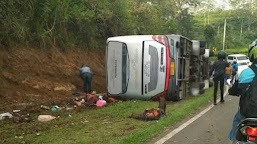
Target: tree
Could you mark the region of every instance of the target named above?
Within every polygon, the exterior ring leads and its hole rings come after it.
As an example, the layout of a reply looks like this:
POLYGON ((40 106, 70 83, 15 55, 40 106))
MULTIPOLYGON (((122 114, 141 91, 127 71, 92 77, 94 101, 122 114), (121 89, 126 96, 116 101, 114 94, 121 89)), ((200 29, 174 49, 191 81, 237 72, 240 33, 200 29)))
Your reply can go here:
POLYGON ((214 29, 211 25, 207 25, 205 28, 204 33, 205 39, 207 43, 207 47, 210 48, 211 48, 212 45, 215 40, 215 37, 216 33, 214 29))

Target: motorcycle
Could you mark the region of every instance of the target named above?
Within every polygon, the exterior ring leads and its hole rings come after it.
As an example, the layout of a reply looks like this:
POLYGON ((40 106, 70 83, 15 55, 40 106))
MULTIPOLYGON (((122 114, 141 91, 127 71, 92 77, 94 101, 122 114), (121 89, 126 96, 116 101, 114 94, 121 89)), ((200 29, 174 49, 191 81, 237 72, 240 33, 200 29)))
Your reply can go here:
POLYGON ((236 135, 236 139, 240 142, 237 142, 237 144, 256 144, 257 142, 257 118, 247 118, 240 122, 240 124, 238 126, 238 130, 236 135))

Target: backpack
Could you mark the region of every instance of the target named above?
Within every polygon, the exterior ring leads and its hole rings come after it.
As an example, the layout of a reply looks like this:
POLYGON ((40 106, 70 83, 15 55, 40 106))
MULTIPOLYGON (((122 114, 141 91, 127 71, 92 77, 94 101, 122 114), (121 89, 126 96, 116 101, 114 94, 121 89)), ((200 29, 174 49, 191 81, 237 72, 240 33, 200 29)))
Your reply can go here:
POLYGON ((255 76, 247 91, 246 91, 244 95, 241 96, 240 101, 240 113, 246 117, 249 118, 257 118, 257 67, 253 64, 249 67, 254 71, 255 75, 255 76))
POLYGON ((236 80, 234 84, 233 84, 231 88, 230 87, 228 91, 229 95, 234 96, 240 96, 240 89, 238 89, 238 80, 236 80))
POLYGON ((225 74, 230 75, 232 74, 232 67, 229 66, 225 68, 225 74))

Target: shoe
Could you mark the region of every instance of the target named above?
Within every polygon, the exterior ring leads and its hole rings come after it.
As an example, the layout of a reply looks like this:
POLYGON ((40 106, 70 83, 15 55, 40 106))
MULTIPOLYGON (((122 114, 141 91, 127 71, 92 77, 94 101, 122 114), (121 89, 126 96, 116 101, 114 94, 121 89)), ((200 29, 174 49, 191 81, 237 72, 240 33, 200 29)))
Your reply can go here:
POLYGON ((217 105, 217 103, 214 103, 214 105, 217 105))
POLYGON ((222 100, 221 99, 220 103, 224 103, 226 101, 222 100))

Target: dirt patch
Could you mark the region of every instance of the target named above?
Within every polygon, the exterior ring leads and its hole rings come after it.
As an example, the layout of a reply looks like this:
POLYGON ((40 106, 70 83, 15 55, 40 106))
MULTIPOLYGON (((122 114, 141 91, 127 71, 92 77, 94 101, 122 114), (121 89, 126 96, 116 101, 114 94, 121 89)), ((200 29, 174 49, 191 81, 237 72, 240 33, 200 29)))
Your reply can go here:
POLYGON ((0 112, 12 109, 22 103, 26 105, 35 105, 45 103, 53 103, 64 100, 68 98, 72 98, 72 92, 82 92, 83 81, 81 79, 78 74, 78 70, 83 63, 92 68, 93 73, 92 90, 102 93, 106 91, 105 73, 104 62, 105 57, 103 52, 95 53, 97 52, 89 52, 79 49, 73 49, 62 52, 57 49, 44 50, 29 48, 17 48, 11 51, 0 50, 0 112))

